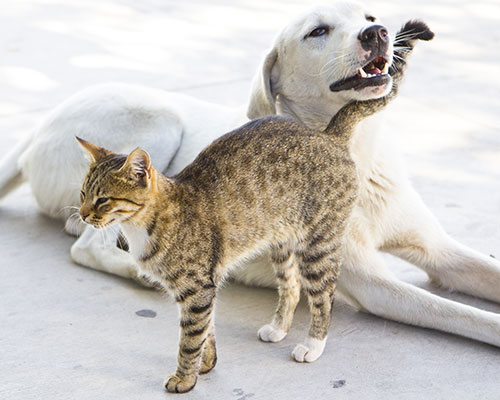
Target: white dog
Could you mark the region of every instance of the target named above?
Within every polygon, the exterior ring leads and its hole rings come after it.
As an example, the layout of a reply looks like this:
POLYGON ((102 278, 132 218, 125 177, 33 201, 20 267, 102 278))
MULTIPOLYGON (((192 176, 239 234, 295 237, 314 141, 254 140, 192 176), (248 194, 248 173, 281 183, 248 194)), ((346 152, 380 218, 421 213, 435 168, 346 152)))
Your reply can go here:
MULTIPOLYGON (((405 323, 442 330, 500 346, 500 315, 478 309, 445 299, 397 279, 386 267, 379 252, 385 251, 407 260, 427 272, 431 279, 445 287, 500 303, 500 263, 458 243, 447 235, 411 186, 398 156, 385 141, 375 115, 359 126, 352 153, 357 164, 361 187, 360 197, 349 226, 345 261, 337 287, 356 306, 373 314, 405 323)), ((191 161, 199 151, 217 137, 247 120, 243 109, 232 109, 202 102, 186 96, 130 85, 109 84, 81 92, 59 106, 47 117, 31 138, 20 144, 0 163, 0 196, 5 195, 23 181, 28 180, 41 209, 50 216, 65 218, 67 232, 78 234, 82 226, 72 223, 70 206, 79 206, 79 188, 88 165, 74 139, 76 135, 118 152, 128 152, 138 145, 148 150, 156 167, 170 175, 179 171, 191 161)), ((375 98, 386 94, 390 88, 377 82, 391 61, 392 45, 391 40, 376 59, 367 59, 366 40, 378 40, 387 33, 374 15, 358 5, 339 3, 315 9, 300 17, 282 30, 254 80, 247 116, 252 118, 275 113, 293 116, 312 128, 323 129, 338 110, 351 100, 375 98)), ((71 249, 73 260, 82 265, 130 278, 141 279, 137 267, 130 254, 116 247, 116 232, 106 232, 105 246, 92 229, 86 228, 71 249)), ((274 286, 274 277, 265 256, 234 274, 236 280, 251 285, 274 286)))

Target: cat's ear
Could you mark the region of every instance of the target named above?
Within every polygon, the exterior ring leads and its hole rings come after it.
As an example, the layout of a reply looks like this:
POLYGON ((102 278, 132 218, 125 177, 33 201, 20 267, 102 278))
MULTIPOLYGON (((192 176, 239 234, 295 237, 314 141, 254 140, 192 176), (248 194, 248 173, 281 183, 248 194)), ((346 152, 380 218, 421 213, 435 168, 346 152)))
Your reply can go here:
POLYGON ((143 183, 150 179, 151 177, 152 168, 149 154, 144 150, 140 148, 137 148, 129 154, 125 163, 121 169, 127 169, 131 175, 131 177, 138 181, 138 182, 143 183))
POLYGON ((92 162, 95 162, 109 155, 113 154, 112 152, 102 147, 98 146, 76 136, 75 136, 80 145, 89 153, 92 162))

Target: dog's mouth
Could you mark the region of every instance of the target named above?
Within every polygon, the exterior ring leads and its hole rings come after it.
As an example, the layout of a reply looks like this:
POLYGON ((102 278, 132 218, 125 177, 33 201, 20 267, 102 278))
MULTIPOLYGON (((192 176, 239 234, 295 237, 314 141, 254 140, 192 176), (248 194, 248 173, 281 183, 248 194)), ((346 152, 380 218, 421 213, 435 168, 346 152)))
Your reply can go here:
POLYGON ((355 75, 348 78, 337 81, 330 85, 330 91, 335 92, 353 89, 356 90, 360 90, 367 87, 380 86, 387 84, 391 79, 388 73, 389 69, 389 64, 386 58, 378 55, 362 67, 360 67, 355 75))

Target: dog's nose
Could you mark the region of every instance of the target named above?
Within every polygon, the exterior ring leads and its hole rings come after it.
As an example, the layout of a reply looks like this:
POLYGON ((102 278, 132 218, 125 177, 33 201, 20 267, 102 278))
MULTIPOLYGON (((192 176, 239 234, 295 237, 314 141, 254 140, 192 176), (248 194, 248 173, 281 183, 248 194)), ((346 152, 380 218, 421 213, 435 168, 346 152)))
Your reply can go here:
POLYGON ((382 49, 383 47, 388 45, 389 39, 389 35, 387 30, 384 26, 380 25, 373 25, 360 31, 358 38, 362 45, 365 50, 370 50, 378 47, 382 49))

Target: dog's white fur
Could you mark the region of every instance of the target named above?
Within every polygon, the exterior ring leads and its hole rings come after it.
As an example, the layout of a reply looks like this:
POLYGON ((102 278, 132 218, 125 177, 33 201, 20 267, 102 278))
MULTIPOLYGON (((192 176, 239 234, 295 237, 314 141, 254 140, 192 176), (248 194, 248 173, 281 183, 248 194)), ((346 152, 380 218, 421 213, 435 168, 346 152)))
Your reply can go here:
MULTIPOLYGON (((447 235, 411 186, 397 153, 391 148, 378 124, 378 114, 359 125, 352 150, 361 183, 360 198, 349 225, 346 256, 339 281, 339 291, 359 308, 379 316, 414 325, 442 330, 500 346, 500 315, 485 311, 445 299, 397 279, 383 262, 379 251, 386 251, 412 263, 427 272, 432 279, 445 287, 500 303, 500 263, 458 243, 447 235)), ((128 152, 138 145, 149 150, 154 166, 170 175, 176 173, 191 161, 199 151, 217 137, 245 121, 244 109, 232 109, 198 101, 190 97, 137 86, 108 84, 81 92, 58 107, 45 120, 30 139, 16 147, 0 164, 0 196, 5 195, 25 179, 29 181, 41 209, 50 216, 68 218, 72 212, 66 207, 79 205, 79 188, 88 165, 74 139, 75 135, 118 152, 128 152)), ((250 118, 276 113, 294 116, 313 128, 322 129, 342 106, 353 99, 364 99, 384 94, 368 90, 331 93, 328 87, 334 80, 353 75, 362 53, 356 38, 359 31, 369 25, 363 8, 346 2, 312 10, 290 24, 281 32, 254 80, 248 112, 250 118), (321 23, 334 28, 328 35, 304 40, 305 35, 321 23)), ((71 249, 73 259, 84 266, 139 280, 137 267, 131 255, 116 248, 116 232, 106 231, 106 243, 96 239, 94 230, 86 229, 71 249)), ((249 285, 275 286, 274 277, 265 256, 234 273, 235 279, 249 285)), ((80 234, 80 226, 66 222, 67 231, 80 234)))

